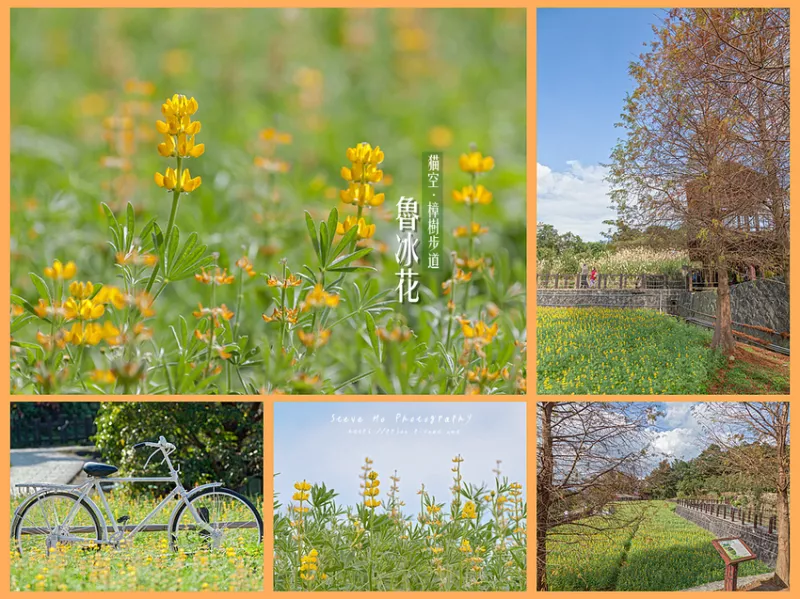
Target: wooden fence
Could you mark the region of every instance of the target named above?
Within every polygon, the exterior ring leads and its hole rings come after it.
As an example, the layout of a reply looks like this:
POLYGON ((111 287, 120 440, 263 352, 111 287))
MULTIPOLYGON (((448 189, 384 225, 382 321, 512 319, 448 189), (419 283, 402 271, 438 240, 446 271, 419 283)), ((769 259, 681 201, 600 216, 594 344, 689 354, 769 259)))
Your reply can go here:
POLYGON ((587 289, 608 290, 619 289, 626 290, 637 289, 641 290, 650 289, 688 289, 687 278, 679 275, 675 276, 662 274, 628 274, 598 273, 596 280, 592 284, 589 275, 557 273, 537 274, 537 289, 587 289))
POLYGON ((678 505, 695 510, 727 520, 744 524, 752 524, 754 529, 761 527, 767 530, 768 534, 777 534, 777 516, 771 507, 761 504, 745 507, 738 507, 722 502, 699 499, 677 499, 678 505))

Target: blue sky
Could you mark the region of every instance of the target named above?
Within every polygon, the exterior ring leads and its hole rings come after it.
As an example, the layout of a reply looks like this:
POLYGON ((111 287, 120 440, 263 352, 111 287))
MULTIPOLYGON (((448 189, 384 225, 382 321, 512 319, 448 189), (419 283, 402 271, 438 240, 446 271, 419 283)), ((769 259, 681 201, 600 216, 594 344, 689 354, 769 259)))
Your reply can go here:
POLYGON ((360 468, 368 455, 374 462, 373 467, 380 475, 382 495, 390 485, 389 477, 397 468, 401 499, 413 507, 419 499, 416 493, 422 484, 442 502, 449 496, 448 488, 452 484, 451 459, 459 454, 463 457, 462 470, 465 482, 494 484, 495 460, 502 459, 501 470, 512 481, 521 482, 526 492, 525 470, 526 454, 525 431, 525 405, 518 402, 470 402, 456 403, 374 402, 364 403, 295 402, 274 404, 275 450, 275 489, 282 504, 290 500, 294 481, 305 479, 313 483, 324 482, 338 492, 337 503, 351 505, 358 501, 360 468), (402 422, 403 418, 434 418, 437 422, 402 422), (348 422, 338 422, 337 418, 348 418, 348 422), (447 424, 445 417, 455 421, 447 424), (351 422, 360 417, 362 422, 351 422))
POLYGON ((586 240, 600 240, 602 231, 608 229, 601 221, 615 217, 609 207, 608 188, 604 181, 605 170, 600 164, 609 162, 610 152, 624 131, 613 126, 619 119, 626 93, 632 90, 632 82, 628 75, 628 67, 646 48, 642 45, 654 39, 651 24, 658 24, 663 11, 655 8, 640 9, 537 9, 537 221, 554 225, 561 232, 572 231, 586 240))

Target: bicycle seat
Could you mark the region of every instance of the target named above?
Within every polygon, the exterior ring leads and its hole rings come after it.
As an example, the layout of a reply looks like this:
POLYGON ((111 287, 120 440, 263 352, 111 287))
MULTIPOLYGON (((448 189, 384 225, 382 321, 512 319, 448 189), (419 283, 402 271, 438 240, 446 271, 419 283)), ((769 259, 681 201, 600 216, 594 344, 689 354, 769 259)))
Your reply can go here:
POLYGON ((118 468, 112 465, 94 462, 86 462, 83 467, 83 471, 90 476, 101 477, 105 477, 117 472, 118 468))

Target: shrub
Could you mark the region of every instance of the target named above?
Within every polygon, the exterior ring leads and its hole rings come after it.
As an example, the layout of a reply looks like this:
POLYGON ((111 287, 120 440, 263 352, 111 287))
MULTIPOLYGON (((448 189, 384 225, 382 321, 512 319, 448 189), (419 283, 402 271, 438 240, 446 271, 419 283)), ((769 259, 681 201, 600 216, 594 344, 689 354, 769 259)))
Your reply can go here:
MULTIPOLYGON (((97 432, 94 441, 104 460, 117 466, 127 475, 140 476, 145 475, 152 476, 167 472, 166 467, 154 458, 145 472, 144 465, 149 454, 147 449, 135 450, 131 447, 137 442, 157 440, 160 434, 177 447, 172 460, 181 469, 181 481, 187 486, 219 481, 234 489, 243 487, 263 476, 263 407, 261 403, 230 402, 218 403, 182 402, 116 402, 102 404, 97 420, 97 432)), ((143 490, 146 485, 135 485, 143 490)))

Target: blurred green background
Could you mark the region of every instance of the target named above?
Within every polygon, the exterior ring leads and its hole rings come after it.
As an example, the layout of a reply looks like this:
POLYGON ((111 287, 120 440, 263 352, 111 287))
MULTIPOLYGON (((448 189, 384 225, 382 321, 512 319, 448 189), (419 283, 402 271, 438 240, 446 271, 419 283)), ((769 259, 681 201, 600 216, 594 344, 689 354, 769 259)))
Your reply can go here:
MULTIPOLYGON (((490 256, 508 255, 510 280, 525 284, 526 126, 526 22, 524 9, 14 9, 11 13, 11 292, 36 300, 28 271, 39 272, 55 258, 77 262, 79 279, 113 284, 116 271, 101 201, 120 213, 129 200, 136 207, 138 227, 155 215, 164 228, 172 197, 154 184, 152 175, 175 163, 157 155, 155 126, 163 99, 177 92, 196 97, 200 108, 194 118, 203 124, 196 142, 205 144, 206 154, 188 164, 193 176, 203 176, 202 187, 182 199, 177 221, 183 239, 192 230, 220 257, 220 265, 231 267, 239 256, 248 255, 260 273, 280 273, 280 258, 287 257, 292 271, 315 263, 302 216, 305 209, 320 220, 336 205, 342 218, 356 211, 338 201, 346 149, 362 141, 380 146, 386 157, 382 167, 389 180, 375 191, 386 193, 386 204, 366 214, 377 226, 372 260, 383 290, 397 286, 395 205, 401 195, 420 197, 422 151, 444 151, 445 248, 454 249, 452 229, 469 223, 468 208, 453 204, 450 191, 469 184, 469 176, 458 170, 458 158, 474 141, 480 151, 495 158, 496 167, 479 180, 495 194, 492 204, 476 208, 476 220, 489 228, 476 250, 490 256), (102 166, 103 157, 116 156, 104 135, 122 135, 103 126, 106 118, 128 116, 134 124, 132 138, 124 138, 128 170, 102 166), (271 175, 253 164, 257 156, 271 156, 258 134, 270 127, 293 135, 291 144, 277 146, 272 157, 290 163, 288 172, 271 175)), ((167 321, 208 299, 208 289, 190 279, 170 286, 158 302, 158 315, 167 321)), ((262 329, 261 312, 268 311, 271 293, 261 279, 250 281, 241 326, 262 329)), ((440 297, 442 281, 450 275, 447 265, 441 272, 423 276, 423 284, 440 297)), ((234 304, 234 286, 218 290, 218 301, 234 304)))

